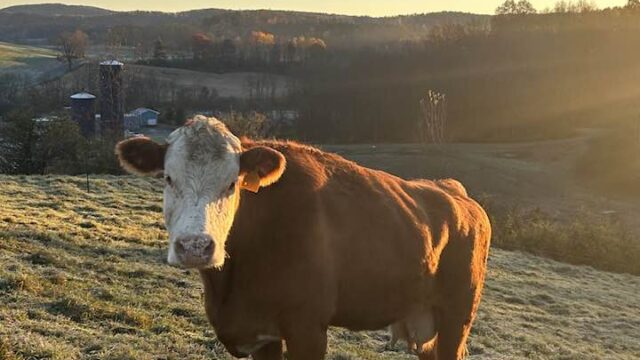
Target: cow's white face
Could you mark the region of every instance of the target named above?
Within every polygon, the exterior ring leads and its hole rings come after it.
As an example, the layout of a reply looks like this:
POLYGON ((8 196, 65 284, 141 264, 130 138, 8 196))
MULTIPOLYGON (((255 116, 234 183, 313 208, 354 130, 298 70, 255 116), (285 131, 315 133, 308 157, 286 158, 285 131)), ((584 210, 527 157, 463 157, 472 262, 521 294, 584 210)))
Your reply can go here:
POLYGON ((239 139, 222 127, 218 132, 215 126, 222 126, 221 123, 201 121, 177 130, 169 138, 169 146, 165 155, 164 176, 165 180, 164 199, 164 212, 165 224, 169 233, 169 245, 168 260, 169 264, 193 267, 219 267, 223 265, 225 257, 225 244, 233 222, 239 199, 239 190, 236 185, 239 178, 241 146, 239 139))
POLYGON ((166 145, 159 145, 146 138, 137 138, 123 141, 117 145, 116 151, 123 167, 131 172, 145 175, 162 173, 165 179, 164 198, 164 220, 169 233, 168 260, 170 264, 193 268, 222 267, 226 256, 226 243, 239 205, 241 188, 257 191, 260 186, 267 186, 278 180, 284 171, 285 161, 282 154, 272 149, 259 146, 243 151, 240 140, 228 131, 224 125, 216 119, 198 116, 171 134, 166 145))

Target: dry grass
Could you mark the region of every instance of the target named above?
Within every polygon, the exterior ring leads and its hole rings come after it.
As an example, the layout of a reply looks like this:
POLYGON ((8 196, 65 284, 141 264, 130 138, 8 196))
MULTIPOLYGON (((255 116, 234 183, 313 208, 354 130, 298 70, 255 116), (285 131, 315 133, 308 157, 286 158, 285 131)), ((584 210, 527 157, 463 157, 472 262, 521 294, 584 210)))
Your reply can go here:
POLYGON ((54 51, 47 49, 22 45, 0 42, 0 68, 16 66, 25 66, 29 60, 44 58, 49 59, 55 59, 56 55, 54 51))
POLYGON ((66 66, 57 60, 55 51, 48 49, 9 43, 0 42, 0 77, 9 77, 6 79, 0 79, 0 88, 3 86, 2 81, 12 82, 11 78, 15 77, 31 79, 36 79, 42 76, 49 77, 57 74, 62 73, 66 70, 66 66))
POLYGON ((508 250, 519 250, 565 262, 578 265, 588 265, 601 270, 640 275, 640 243, 613 216, 605 214, 597 214, 584 210, 580 212, 573 218, 569 220, 563 220, 555 219, 548 214, 538 209, 526 211, 516 209, 493 217, 494 237, 493 245, 508 250))
MULTIPOLYGON (((160 67, 143 65, 128 65, 129 71, 136 77, 147 79, 154 79, 161 83, 165 83, 170 84, 175 87, 197 88, 204 87, 215 89, 220 97, 231 97, 244 99, 249 97, 248 82, 266 74, 247 72, 236 72, 220 74, 181 69, 160 67)), ((275 83, 276 91, 276 97, 282 97, 286 95, 288 83, 291 80, 285 76, 279 75, 269 75, 270 79, 275 83)))
MULTIPOLYGON (((91 180, 92 192, 85 192, 83 178, 67 177, 0 177, 0 359, 229 359, 206 320, 201 299, 202 289, 197 274, 165 265, 165 236, 161 217, 161 195, 156 181, 123 177, 102 177, 91 180)), ((640 277, 600 272, 587 267, 576 267, 516 252, 493 250, 484 300, 469 348, 472 359, 630 359, 640 358, 640 277)), ((381 351, 388 334, 384 331, 357 333, 334 328, 330 334, 330 359, 411 359, 401 351, 381 351)))

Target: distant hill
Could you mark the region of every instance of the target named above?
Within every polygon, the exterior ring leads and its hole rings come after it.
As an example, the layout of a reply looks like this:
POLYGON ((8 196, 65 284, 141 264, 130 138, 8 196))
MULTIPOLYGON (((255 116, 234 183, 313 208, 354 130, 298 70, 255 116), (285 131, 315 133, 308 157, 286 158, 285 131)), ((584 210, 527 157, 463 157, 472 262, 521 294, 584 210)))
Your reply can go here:
POLYGON ((69 5, 57 3, 44 3, 46 4, 24 5, 18 5, 0 9, 0 13, 17 14, 26 14, 48 16, 88 16, 86 17, 105 15, 113 13, 113 11, 96 7, 89 6, 69 5))
POLYGON ((140 11, 124 12, 113 11, 92 7, 55 4, 39 4, 8 7, 0 10, 0 41, 41 44, 51 44, 61 32, 81 29, 88 34, 93 45, 111 42, 107 38, 116 34, 124 45, 154 42, 159 37, 169 45, 179 48, 195 32, 205 32, 218 37, 236 38, 257 30, 270 32, 280 37, 309 36, 324 38, 331 46, 342 45, 351 46, 355 44, 366 45, 391 41, 413 40, 423 38, 433 26, 445 24, 487 23, 491 16, 456 12, 445 12, 376 18, 372 17, 271 10, 245 10, 203 9, 172 13, 140 11))

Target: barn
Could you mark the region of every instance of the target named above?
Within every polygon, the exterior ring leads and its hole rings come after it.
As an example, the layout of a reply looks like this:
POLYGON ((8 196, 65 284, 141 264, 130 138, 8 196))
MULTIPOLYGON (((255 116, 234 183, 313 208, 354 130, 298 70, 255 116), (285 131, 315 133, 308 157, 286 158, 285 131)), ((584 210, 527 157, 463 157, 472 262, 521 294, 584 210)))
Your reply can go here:
POLYGON ((140 130, 143 126, 156 126, 158 121, 159 112, 155 110, 147 108, 138 108, 124 115, 124 119, 125 125, 125 129, 131 131, 136 131, 140 130))

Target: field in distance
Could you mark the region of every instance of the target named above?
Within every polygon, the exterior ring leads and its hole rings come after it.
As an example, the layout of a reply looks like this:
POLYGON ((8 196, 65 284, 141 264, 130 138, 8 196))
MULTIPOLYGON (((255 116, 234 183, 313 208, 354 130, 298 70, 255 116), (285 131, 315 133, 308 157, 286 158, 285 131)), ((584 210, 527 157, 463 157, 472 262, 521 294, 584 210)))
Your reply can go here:
POLYGON ((141 65, 125 65, 127 70, 135 77, 139 77, 145 79, 154 79, 158 82, 180 87, 200 89, 202 87, 207 87, 216 90, 219 97, 248 98, 250 94, 249 92, 250 84, 263 77, 273 84, 275 97, 281 97, 287 94, 290 79, 286 76, 280 75, 266 74, 255 72, 232 72, 220 74, 182 69, 160 67, 141 65))
POLYGON ((7 73, 26 73, 32 75, 37 75, 48 70, 61 66, 61 63, 56 60, 57 55, 55 51, 49 49, 29 46, 9 43, 4 42, 0 42, 0 74, 7 73))

